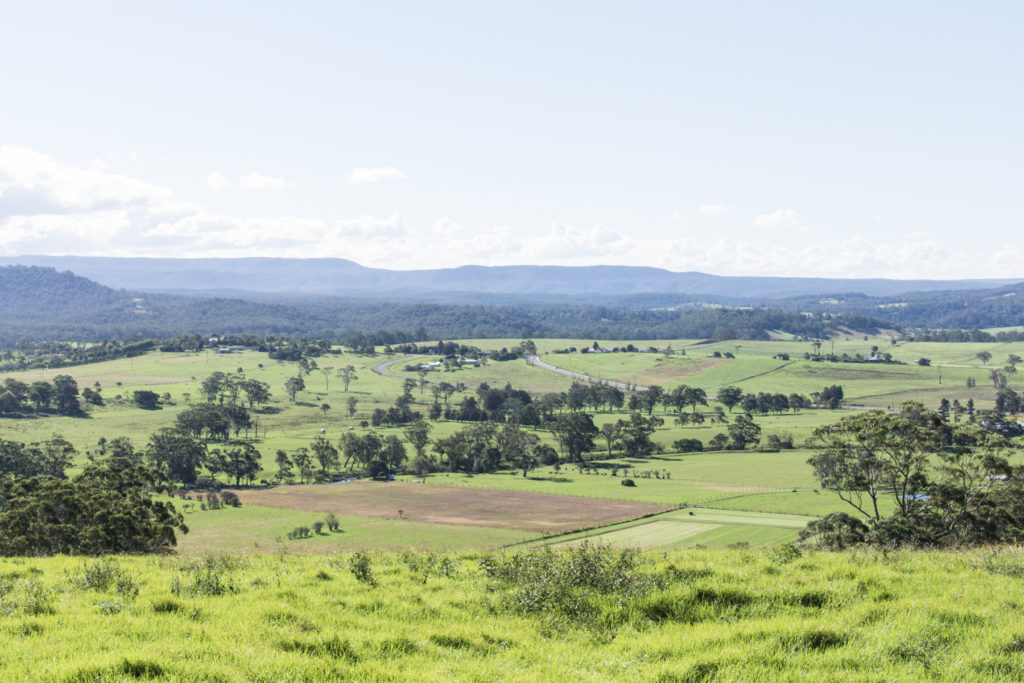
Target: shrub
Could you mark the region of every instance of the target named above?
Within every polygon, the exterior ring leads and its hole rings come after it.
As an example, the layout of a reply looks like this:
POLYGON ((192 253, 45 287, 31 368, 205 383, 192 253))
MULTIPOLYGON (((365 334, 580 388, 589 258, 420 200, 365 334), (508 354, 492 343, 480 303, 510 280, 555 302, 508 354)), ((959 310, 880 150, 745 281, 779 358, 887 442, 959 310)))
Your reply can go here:
POLYGON ((314 522, 312 526, 315 534, 321 534, 324 526, 324 521, 319 521, 314 522))
POLYGON ((362 552, 355 552, 349 558, 349 569, 357 581, 372 586, 378 585, 372 573, 369 554, 362 552))
POLYGON ((634 487, 637 485, 636 484, 634 480, 630 478, 625 478, 620 482, 622 486, 630 487, 634 487))
POLYGON ((324 521, 328 527, 329 531, 334 532, 338 531, 340 527, 339 518, 333 513, 328 513, 325 517, 324 521))
POLYGON ((229 573, 235 566, 235 560, 224 556, 209 556, 198 560, 189 562, 179 566, 179 572, 184 576, 175 576, 172 580, 170 588, 172 594, 177 595, 184 594, 196 596, 218 596, 238 590, 229 573))
POLYGON ((223 491, 220 495, 222 503, 229 506, 236 507, 240 507, 241 503, 239 497, 234 492, 228 491, 223 491))
POLYGON ((578 547, 565 551, 555 551, 549 548, 518 553, 510 556, 486 557, 481 563, 481 567, 497 586, 509 589, 505 596, 505 605, 513 611, 524 613, 544 613, 583 626, 609 625, 624 618, 626 603, 635 597, 644 596, 659 585, 659 578, 642 570, 640 556, 635 549, 618 550, 585 542, 578 547), (614 611, 601 618, 601 612, 609 609, 614 611))
POLYGON ((137 596, 139 592, 139 588, 133 576, 110 559, 106 558, 84 564, 77 574, 69 577, 72 586, 81 590, 109 591, 112 587, 120 594, 131 599, 137 596))

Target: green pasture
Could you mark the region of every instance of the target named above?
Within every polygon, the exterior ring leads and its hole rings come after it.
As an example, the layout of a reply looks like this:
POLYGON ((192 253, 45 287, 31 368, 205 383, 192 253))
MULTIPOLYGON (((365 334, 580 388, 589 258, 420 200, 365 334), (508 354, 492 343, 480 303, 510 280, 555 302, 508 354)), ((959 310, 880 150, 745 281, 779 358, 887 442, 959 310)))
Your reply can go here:
POLYGON ((297 540, 288 540, 288 533, 299 526, 312 527, 313 523, 324 520, 325 514, 298 510, 250 505, 202 510, 198 493, 194 501, 175 499, 174 504, 183 514, 190 533, 178 536, 178 553, 185 555, 197 555, 222 552, 239 553, 327 553, 368 549, 381 550, 403 550, 460 551, 496 548, 530 539, 537 535, 525 531, 477 526, 426 523, 400 519, 386 519, 338 515, 340 530, 332 533, 325 526, 321 533, 297 540))
MULTIPOLYGON (((532 471, 525 479, 520 473, 502 473, 469 475, 458 473, 436 473, 422 479, 429 484, 515 490, 676 505, 716 502, 748 494, 775 491, 812 490, 817 486, 807 461, 809 451, 801 449, 776 453, 762 453, 751 451, 732 451, 692 454, 674 454, 630 459, 621 457, 585 464, 581 467, 563 464, 557 471, 551 466, 532 471), (622 486, 622 480, 628 477, 634 480, 635 486, 622 486)), ((839 499, 834 499, 835 509, 841 509, 839 499)))
POLYGON ((179 681, 378 680, 769 681, 1008 681, 1024 679, 1024 632, 1020 620, 1024 560, 1019 549, 942 552, 783 553, 767 550, 682 549, 643 554, 610 590, 575 583, 567 599, 532 608, 531 595, 561 588, 558 577, 571 556, 549 558, 553 576, 539 575, 540 586, 499 582, 486 574, 482 564, 501 563, 506 555, 389 553, 364 556, 279 554, 196 558, 122 557, 99 560, 63 557, 0 559, 0 672, 11 681, 174 680, 179 681))
MULTIPOLYGON (((570 354, 547 355, 544 359, 549 364, 602 379, 644 384, 659 384, 667 390, 681 384, 702 388, 712 397, 722 386, 736 386, 749 393, 761 392, 808 395, 827 386, 838 384, 844 388, 845 402, 883 408, 897 407, 905 400, 918 400, 929 407, 937 407, 942 398, 965 402, 972 398, 977 408, 991 408, 996 390, 990 376, 990 369, 1001 367, 1009 353, 1024 355, 1024 343, 998 344, 907 343, 894 347, 907 359, 906 364, 816 362, 802 359, 803 350, 811 348, 806 342, 744 342, 735 359, 712 359, 713 350, 736 352, 736 344, 722 343, 703 346, 689 350, 687 356, 646 353, 570 354), (988 347, 994 357, 986 366, 974 356, 983 347, 988 347), (790 360, 771 358, 792 345, 790 360), (915 362, 920 357, 931 358, 932 366, 922 366, 915 362), (967 387, 969 377, 977 384, 973 389, 967 387), (702 365, 712 361, 719 364, 701 369, 702 365)), ((1011 386, 1017 386, 1024 381, 1015 374, 1009 377, 1011 386)), ((866 354, 870 352, 870 346, 859 350, 866 354)))

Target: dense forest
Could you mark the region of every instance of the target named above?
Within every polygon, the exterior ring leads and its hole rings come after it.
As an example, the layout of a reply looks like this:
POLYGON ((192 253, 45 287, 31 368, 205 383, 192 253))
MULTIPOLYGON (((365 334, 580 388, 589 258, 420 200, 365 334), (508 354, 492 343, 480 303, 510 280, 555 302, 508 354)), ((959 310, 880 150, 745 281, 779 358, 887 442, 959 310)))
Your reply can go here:
POLYGON ((938 332, 1024 324, 1024 284, 993 289, 910 293, 896 297, 875 297, 853 294, 777 299, 770 302, 709 297, 702 304, 691 297, 660 294, 608 297, 605 304, 524 297, 517 304, 480 297, 480 303, 436 303, 336 297, 202 297, 115 290, 74 274, 41 267, 0 266, 0 347, 11 348, 42 341, 134 340, 182 335, 294 335, 336 340, 368 332, 386 344, 435 338, 562 337, 620 339, 768 339, 773 332, 809 338, 822 338, 837 330, 873 333, 881 329, 908 331, 920 338, 929 335, 948 340, 981 340, 977 334, 938 332))
POLYGON ((25 341, 54 340, 91 341, 101 339, 159 338, 183 334, 289 334, 338 339, 369 330, 390 330, 389 342, 417 341, 425 338, 584 337, 619 339, 664 338, 767 339, 772 329, 807 337, 822 337, 838 327, 872 332, 889 323, 865 316, 828 313, 809 315, 798 312, 756 308, 746 309, 705 308, 682 311, 669 308, 650 309, 575 304, 469 305, 382 302, 363 299, 320 298, 288 303, 221 298, 195 298, 164 294, 144 294, 113 290, 81 277, 44 268, 15 266, 0 269, 0 321, 0 344, 9 348, 25 341))

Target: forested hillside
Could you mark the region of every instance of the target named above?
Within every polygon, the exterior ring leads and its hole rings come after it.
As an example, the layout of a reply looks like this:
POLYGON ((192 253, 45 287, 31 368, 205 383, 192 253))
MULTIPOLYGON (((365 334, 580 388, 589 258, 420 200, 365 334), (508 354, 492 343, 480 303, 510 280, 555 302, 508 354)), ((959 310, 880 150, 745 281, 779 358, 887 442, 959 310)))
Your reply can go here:
POLYGON ((562 304, 526 305, 464 305, 390 302, 333 298, 309 299, 287 304, 224 298, 200 298, 115 291, 84 278, 46 268, 16 266, 0 269, 0 342, 9 346, 23 340, 69 340, 88 341, 107 338, 158 337, 189 333, 212 334, 293 334, 337 339, 357 332, 380 330, 401 331, 408 340, 443 337, 597 337, 614 339, 669 338, 766 339, 770 330, 782 330, 795 335, 821 337, 837 327, 874 331, 888 323, 863 316, 814 315, 763 309, 644 310, 621 307, 562 304))

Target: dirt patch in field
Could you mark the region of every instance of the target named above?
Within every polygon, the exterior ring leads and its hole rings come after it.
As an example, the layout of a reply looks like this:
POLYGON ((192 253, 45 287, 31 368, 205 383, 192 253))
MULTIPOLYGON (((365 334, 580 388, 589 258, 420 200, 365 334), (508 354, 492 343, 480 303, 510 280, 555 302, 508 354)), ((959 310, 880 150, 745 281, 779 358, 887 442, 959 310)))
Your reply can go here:
POLYGON ((361 481, 342 484, 286 486, 263 490, 240 490, 236 492, 243 504, 366 517, 397 519, 401 509, 403 518, 423 522, 515 529, 537 532, 560 533, 622 521, 673 509, 674 506, 504 490, 395 482, 376 482, 361 481))
POLYGON ((711 358, 693 364, 681 365, 672 364, 658 365, 647 369, 640 373, 632 374, 615 378, 617 381, 630 383, 634 382, 642 386, 648 386, 654 384, 661 384, 684 378, 730 362, 735 359, 711 358))

